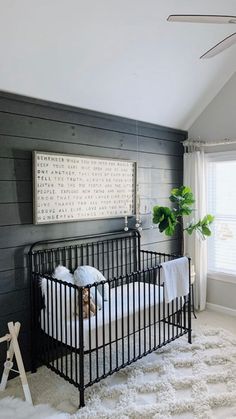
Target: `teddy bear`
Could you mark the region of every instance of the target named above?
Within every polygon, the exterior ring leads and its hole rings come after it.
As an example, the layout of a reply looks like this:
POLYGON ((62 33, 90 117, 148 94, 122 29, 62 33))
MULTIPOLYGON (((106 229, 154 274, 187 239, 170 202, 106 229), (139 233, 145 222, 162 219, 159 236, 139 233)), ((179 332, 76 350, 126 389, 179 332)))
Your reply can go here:
POLYGON ((89 293, 88 288, 84 288, 82 294, 83 292, 83 318, 87 318, 90 316, 94 316, 96 313, 96 306, 92 299, 92 297, 90 294, 90 302, 89 299, 89 293))

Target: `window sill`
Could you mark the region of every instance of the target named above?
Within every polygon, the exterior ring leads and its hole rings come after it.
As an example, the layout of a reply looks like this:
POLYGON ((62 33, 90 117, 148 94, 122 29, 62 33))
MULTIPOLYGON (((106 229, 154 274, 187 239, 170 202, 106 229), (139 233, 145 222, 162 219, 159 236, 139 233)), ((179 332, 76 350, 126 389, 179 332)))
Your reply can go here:
POLYGON ((209 272, 208 271, 207 278, 223 282, 236 284, 236 274, 229 274, 221 272, 209 272))

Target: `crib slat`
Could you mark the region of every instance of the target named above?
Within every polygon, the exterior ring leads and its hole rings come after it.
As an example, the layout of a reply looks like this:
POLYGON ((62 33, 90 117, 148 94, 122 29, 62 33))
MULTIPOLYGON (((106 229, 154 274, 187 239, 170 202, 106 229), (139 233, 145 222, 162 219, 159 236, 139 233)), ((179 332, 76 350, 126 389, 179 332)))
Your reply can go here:
POLYGON ((132 254, 131 241, 131 237, 129 237, 129 259, 130 263, 129 261, 130 266, 129 271, 131 274, 132 270, 132 254))
POLYGON ((127 335, 128 349, 128 364, 130 361, 130 284, 129 277, 126 273, 126 277, 127 293, 127 331, 128 337, 127 335))
POLYGON ((111 326, 111 285, 112 281, 110 281, 108 282, 109 288, 109 351, 110 367, 110 371, 112 371, 112 343, 111 326))
POLYGON ((79 300, 78 291, 77 287, 75 288, 74 289, 74 319, 75 317, 74 324, 74 330, 75 342, 75 346, 76 350, 74 352, 75 371, 75 382, 78 383, 78 358, 77 354, 78 342, 78 336, 77 332, 78 322, 78 308, 79 300))
POLYGON ((171 303, 172 309, 172 314, 171 318, 172 324, 172 341, 174 337, 174 327, 175 329, 174 322, 174 314, 173 316, 174 310, 174 301, 173 299, 171 303))
POLYGON ((78 290, 79 298, 79 379, 80 399, 80 407, 84 407, 84 334, 83 313, 83 289, 81 286, 78 290))
POLYGON ((167 307, 167 320, 168 318, 167 323, 168 323, 167 327, 167 331, 168 341, 170 340, 170 305, 168 302, 167 307))
POLYGON ((48 365, 50 362, 50 330, 50 326, 49 309, 49 283, 48 279, 46 279, 47 297, 47 333, 48 331, 47 338, 47 354, 46 356, 48 365))
POLYGON ((102 299, 103 303, 102 312, 102 329, 103 347, 103 373, 105 376, 106 371, 105 352, 105 312, 104 303, 105 305, 104 296, 104 282, 102 285, 102 299))
POLYGON ((182 297, 180 297, 180 316, 179 314, 180 320, 180 331, 182 335, 182 311, 183 305, 182 304, 183 300, 182 302, 182 297))
POLYGON ((179 335, 179 312, 178 314, 179 309, 178 298, 176 298, 176 310, 177 316, 176 314, 177 320, 177 335, 179 335))
POLYGON ((102 243, 102 268, 101 270, 104 275, 105 267, 105 255, 104 240, 102 243))
POLYGON ((84 263, 83 248, 83 244, 81 244, 80 249, 80 256, 81 264, 83 267, 84 263))
POLYGON ((124 277, 122 277, 121 282, 121 314, 122 312, 121 319, 121 329, 122 347, 122 363, 124 366, 124 290, 123 285, 124 277))
POLYGON ((69 291, 69 313, 70 331, 70 375, 71 381, 73 378, 73 350, 72 333, 72 324, 73 320, 72 309, 72 296, 71 287, 67 287, 70 288, 66 291, 69 291))
POLYGON ((94 247, 94 243, 92 243, 91 247, 92 245, 92 265, 94 268, 95 264, 95 257, 94 253, 95 253, 94 247))
POLYGON ((141 306, 140 308, 141 300, 140 302, 141 298, 140 283, 140 273, 137 273, 138 289, 138 330, 139 348, 139 357, 141 354, 141 306))
POLYGON ((166 311, 165 308, 166 308, 165 305, 166 307, 165 294, 165 285, 163 285, 163 303, 162 308, 163 306, 162 319, 165 321, 162 323, 163 327, 163 339, 165 343, 166 338, 166 334, 165 319, 166 314, 165 311, 166 311))
POLYGON ((118 278, 120 276, 119 271, 119 255, 118 244, 118 240, 116 240, 116 277, 118 278))
POLYGON ((188 297, 184 296, 184 330, 186 330, 186 310, 187 298, 188 297))
POLYGON ((158 273, 157 269, 154 269, 153 274, 154 272, 154 309, 153 307, 154 313, 154 348, 158 347, 157 346, 156 333, 157 324, 156 323, 156 303, 157 305, 156 296, 156 283, 158 286, 158 290, 159 288, 158 278, 158 273))
POLYGON ((86 244, 86 265, 87 265, 91 264, 89 262, 89 246, 90 245, 86 244))
POLYGON ((116 348, 116 370, 118 367, 118 317, 117 319, 118 313, 118 308, 117 291, 117 286, 115 286, 115 332, 116 348))
POLYGON ((63 362, 63 328, 62 319, 63 313, 62 296, 62 283, 60 282, 60 314, 59 319, 60 317, 60 324, 61 342, 60 348, 61 354, 61 369, 62 373, 64 373, 63 362))
MULTIPOLYGON (((88 294, 89 308, 89 316, 88 320, 89 326, 89 373, 90 381, 92 381, 92 355, 91 348, 92 350, 91 343, 91 318, 90 314, 91 310, 91 289, 89 286, 88 290, 88 294)), ((96 305, 96 307, 96 317, 97 315, 97 311, 98 309, 96 305)))
MULTIPOLYGON (((98 356, 98 324, 98 317, 96 314, 95 319, 95 327, 96 343, 96 368, 97 380, 99 377, 99 373, 98 356)), ((95 303, 96 307, 98 306, 97 303, 97 292, 98 294, 97 284, 94 285, 95 289, 95 303)))
POLYGON ((112 241, 112 278, 116 277, 115 276, 115 272, 114 265, 115 267, 114 258, 114 241, 112 241))
POLYGON ((144 328, 144 353, 146 353, 146 328, 145 330, 146 326, 146 282, 143 282, 143 295, 144 293, 143 297, 144 301, 143 299, 144 308, 143 312, 144 328))
POLYGON ((56 336, 56 344, 55 342, 56 348, 56 367, 58 370, 58 360, 59 356, 58 349, 59 344, 58 343, 58 298, 57 300, 58 292, 58 284, 59 283, 55 282, 55 308, 56 312, 55 316, 56 332, 55 330, 56 336))
MULTIPOLYGON (((160 266, 158 266, 158 317, 159 335, 159 346, 161 346, 161 313, 161 290, 160 273, 160 266)), ((162 304, 164 305, 164 286, 163 289, 163 300, 162 304)))
POLYGON ((127 249, 127 239, 125 236, 125 244, 124 242, 125 248, 125 254, 124 258, 125 268, 125 275, 127 275, 128 263, 128 261, 127 256, 128 258, 127 249))
POLYGON ((120 263, 121 265, 121 274, 123 277, 123 268, 124 270, 123 265, 123 241, 124 240, 120 239, 120 251, 121 259, 120 263))
POLYGON ((97 269, 100 270, 100 261, 99 246, 99 242, 97 242, 97 247, 96 245, 97 249, 97 269))
POLYGON ((65 335, 65 344, 66 342, 65 351, 65 371, 66 377, 68 374, 68 347, 69 343, 68 341, 67 324, 67 304, 66 291, 66 286, 64 283, 63 287, 64 295, 64 315, 65 323, 64 321, 65 335))
POLYGON ((106 278, 109 279, 110 279, 110 258, 109 243, 111 242, 107 241, 106 244, 107 242, 107 274, 106 278))
POLYGON ((136 357, 136 330, 135 313, 135 305, 136 307, 135 300, 135 278, 137 275, 136 273, 132 273, 132 277, 133 291, 133 324, 133 359, 137 358, 136 357))
POLYGON ((149 319, 149 324, 148 322, 149 328, 149 351, 150 351, 152 346, 151 337, 151 322, 152 324, 151 317, 151 271, 153 274, 153 271, 148 270, 148 298, 149 296, 148 303, 149 301, 148 305, 149 319))

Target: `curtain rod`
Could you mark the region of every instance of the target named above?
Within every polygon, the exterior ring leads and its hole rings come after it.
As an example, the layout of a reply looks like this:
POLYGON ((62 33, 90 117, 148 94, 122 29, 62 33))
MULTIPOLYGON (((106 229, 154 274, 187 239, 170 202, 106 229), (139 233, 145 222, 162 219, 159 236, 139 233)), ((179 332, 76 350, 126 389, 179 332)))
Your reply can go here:
POLYGON ((191 146, 202 147, 208 147, 222 145, 236 144, 236 139, 234 140, 226 138, 225 139, 213 142, 208 142, 199 140, 189 139, 188 139, 182 142, 185 147, 191 146))

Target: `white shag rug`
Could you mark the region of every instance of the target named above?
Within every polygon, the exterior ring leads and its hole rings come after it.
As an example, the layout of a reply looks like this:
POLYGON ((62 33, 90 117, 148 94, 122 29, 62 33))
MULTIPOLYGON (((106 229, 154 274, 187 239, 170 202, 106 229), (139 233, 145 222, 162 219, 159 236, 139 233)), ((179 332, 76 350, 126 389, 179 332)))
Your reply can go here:
POLYGON ((33 419, 69 419, 71 416, 65 413, 60 413, 55 409, 48 405, 42 405, 42 404, 35 406, 30 406, 27 402, 11 397, 6 397, 0 401, 0 418, 5 419, 24 419, 28 418, 33 419))
MULTIPOLYGON (((35 404, 42 403, 49 403, 61 411, 72 413, 72 415, 56 413, 52 410, 47 412, 45 406, 37 406, 33 408, 18 400, 12 400, 6 399, 0 400, 0 418, 6 419, 10 418, 19 419, 31 418, 36 419, 46 418, 55 419, 85 419, 96 418, 107 419, 111 418, 116 419, 166 419, 170 418, 181 419, 226 419, 236 418, 236 336, 222 329, 207 329, 193 333, 193 344, 189 345, 185 336, 160 349, 86 390, 85 395, 86 405, 83 409, 77 410, 78 402, 78 390, 44 367, 40 368, 37 374, 29 375, 29 382, 35 404), (17 403, 20 403, 23 413, 18 415, 17 403), (8 404, 12 404, 12 415, 10 415, 10 408, 8 404), (3 409, 8 409, 6 415, 3 409)), ((5 395, 22 397, 19 380, 15 379, 10 381, 8 389, 5 395)))

